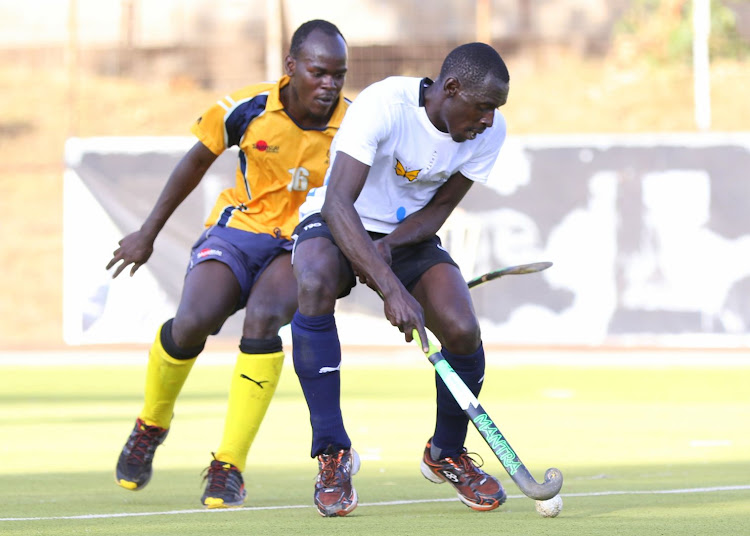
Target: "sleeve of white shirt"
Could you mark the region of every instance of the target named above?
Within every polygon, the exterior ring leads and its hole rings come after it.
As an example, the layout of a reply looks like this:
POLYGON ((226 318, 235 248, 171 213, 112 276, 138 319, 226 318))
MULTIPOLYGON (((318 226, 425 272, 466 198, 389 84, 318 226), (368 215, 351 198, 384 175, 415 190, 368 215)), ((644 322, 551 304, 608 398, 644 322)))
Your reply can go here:
POLYGON ((373 163, 380 140, 387 136, 393 118, 387 105, 388 99, 383 95, 382 86, 375 84, 362 91, 355 99, 349 107, 335 138, 334 146, 335 152, 342 152, 369 166, 373 163))
POLYGON ((486 183, 497 159, 501 148, 505 140, 506 134, 506 123, 502 114, 496 110, 493 122, 493 126, 480 135, 482 146, 480 150, 475 154, 473 158, 463 165, 459 171, 467 178, 478 183, 486 183))

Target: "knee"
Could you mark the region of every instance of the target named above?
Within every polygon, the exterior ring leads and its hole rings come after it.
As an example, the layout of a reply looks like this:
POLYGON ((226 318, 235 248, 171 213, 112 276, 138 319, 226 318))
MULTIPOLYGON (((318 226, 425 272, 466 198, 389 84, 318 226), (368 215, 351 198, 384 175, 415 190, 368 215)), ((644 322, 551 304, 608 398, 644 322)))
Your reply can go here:
POLYGON ((220 322, 218 326, 214 320, 201 314, 196 311, 178 311, 172 324, 172 337, 176 345, 182 348, 187 348, 196 346, 204 343, 209 336, 221 327, 220 322))
POLYGON ((474 316, 452 320, 442 331, 443 337, 442 344, 451 352, 458 355, 468 355, 474 353, 479 347, 481 343, 481 332, 478 321, 474 316))
POLYGON ((306 311, 305 314, 320 314, 331 308, 335 303, 337 295, 336 288, 338 280, 335 274, 331 273, 327 275, 324 271, 309 267, 294 271, 297 278, 298 297, 300 310, 306 311))
POLYGON ((246 311, 243 327, 243 337, 250 339, 267 339, 277 335, 280 328, 291 320, 291 316, 282 314, 281 311, 272 309, 261 311, 256 310, 250 311, 246 311))
POLYGON ((293 303, 276 303, 262 306, 255 305, 246 309, 243 327, 243 337, 251 339, 268 339, 276 336, 282 326, 290 323, 297 306, 295 299, 293 303))

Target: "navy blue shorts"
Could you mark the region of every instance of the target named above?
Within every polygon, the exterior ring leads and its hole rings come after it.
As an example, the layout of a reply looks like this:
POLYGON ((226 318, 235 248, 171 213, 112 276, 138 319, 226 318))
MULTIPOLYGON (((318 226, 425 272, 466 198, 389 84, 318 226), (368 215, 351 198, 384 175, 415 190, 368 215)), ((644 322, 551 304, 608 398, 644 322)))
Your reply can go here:
POLYGON ((245 308, 251 290, 260 275, 265 269, 278 255, 292 251, 293 241, 283 238, 277 238, 268 234, 254 233, 226 227, 212 226, 204 231, 193 246, 187 272, 202 262, 212 260, 224 263, 231 269, 238 281, 241 288, 241 297, 234 311, 245 308))
MULTIPOLYGON (((423 274, 434 265, 446 263, 459 267, 443 247, 439 237, 433 236, 423 241, 415 244, 392 249, 391 268, 406 289, 411 292, 423 274)), ((323 237, 336 244, 328 226, 319 213, 308 217, 296 227, 293 236, 296 245, 310 238, 323 237)), ((353 270, 351 270, 349 289, 339 297, 347 296, 357 282, 353 270)), ((386 234, 369 232, 370 237, 374 240, 381 238, 386 234)))

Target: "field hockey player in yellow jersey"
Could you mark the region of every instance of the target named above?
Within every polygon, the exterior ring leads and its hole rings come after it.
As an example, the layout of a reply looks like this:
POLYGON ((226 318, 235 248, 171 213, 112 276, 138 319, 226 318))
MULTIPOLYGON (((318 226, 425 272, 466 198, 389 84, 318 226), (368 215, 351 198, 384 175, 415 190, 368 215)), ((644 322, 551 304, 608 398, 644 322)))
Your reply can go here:
POLYGON ((146 375, 145 402, 116 465, 116 482, 127 490, 140 490, 150 481, 155 451, 168 435, 178 394, 209 335, 216 334, 229 316, 244 308, 245 314, 240 350, 232 376, 223 437, 207 472, 202 503, 209 508, 243 506, 246 494, 242 473, 252 443, 278 383, 284 358, 279 329, 290 321, 297 307, 296 283, 290 260, 291 234, 298 222, 298 209, 311 188, 322 186, 328 163, 328 150, 348 106, 341 93, 347 69, 347 44, 337 27, 325 20, 304 22, 295 32, 284 65, 286 73, 279 81, 248 86, 221 99, 196 120, 191 130, 199 139, 174 168, 150 215, 140 229, 122 238, 107 267, 115 278, 129 265, 131 277, 150 257, 156 237, 175 210, 202 179, 209 167, 224 150, 235 145, 240 147, 235 187, 221 193, 192 252, 177 313, 160 327, 150 351, 146 375))

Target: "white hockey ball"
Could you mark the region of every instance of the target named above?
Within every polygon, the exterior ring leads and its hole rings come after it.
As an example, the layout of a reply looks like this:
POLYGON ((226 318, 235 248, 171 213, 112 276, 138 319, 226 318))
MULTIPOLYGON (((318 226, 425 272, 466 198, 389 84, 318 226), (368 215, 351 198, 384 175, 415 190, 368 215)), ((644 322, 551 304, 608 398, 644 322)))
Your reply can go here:
POLYGON ((561 511, 563 506, 563 502, 560 496, 556 495, 550 499, 542 501, 536 500, 536 511, 543 517, 556 517, 561 511))

